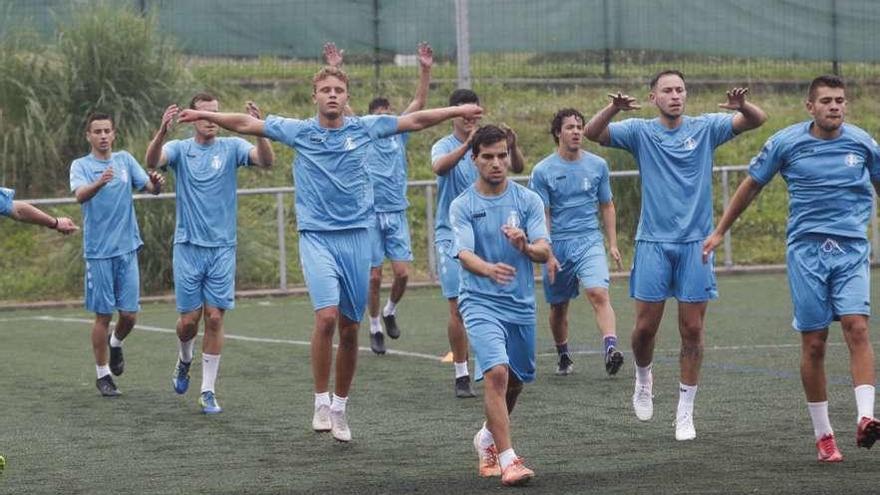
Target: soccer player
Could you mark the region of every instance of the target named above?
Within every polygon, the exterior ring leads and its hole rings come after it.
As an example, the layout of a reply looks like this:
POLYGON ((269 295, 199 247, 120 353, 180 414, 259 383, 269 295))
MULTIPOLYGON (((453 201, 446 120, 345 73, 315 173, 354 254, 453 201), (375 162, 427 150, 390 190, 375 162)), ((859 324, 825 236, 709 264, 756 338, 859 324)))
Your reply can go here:
POLYGON ((368 229, 372 221, 372 191, 364 158, 372 141, 402 132, 417 131, 454 117, 478 118, 482 110, 475 105, 423 110, 398 117, 385 115, 349 117, 342 114, 349 100, 347 75, 339 68, 325 67, 313 77, 313 99, 317 108, 317 117, 305 120, 269 116, 265 121, 248 114, 217 113, 212 111, 188 110, 181 113, 180 121, 206 120, 238 133, 267 137, 285 144, 297 151, 292 170, 296 187, 295 203, 300 240, 301 263, 315 313, 315 324, 311 344, 311 357, 315 386, 315 409, 312 424, 315 431, 330 431, 337 441, 348 442, 352 437, 346 414, 346 406, 357 360, 357 332, 367 299, 370 258, 368 229), (339 328, 334 395, 331 402, 329 389, 334 329, 339 328))
POLYGON ((59 232, 65 235, 71 234, 79 229, 70 218, 62 217, 53 217, 33 206, 23 201, 17 201, 13 199, 16 192, 12 189, 0 187, 0 216, 5 216, 17 221, 43 226, 59 232))
POLYGON ((527 482, 535 475, 514 452, 511 441, 509 417, 525 384, 535 379, 535 339, 536 315, 533 262, 545 263, 551 254, 542 201, 536 193, 507 179, 507 172, 511 165, 509 133, 498 127, 490 125, 480 128, 472 137, 471 155, 479 174, 476 182, 451 203, 449 217, 455 238, 453 253, 460 261, 462 268, 459 306, 475 356, 475 374, 477 381, 485 378, 484 397, 485 423, 473 439, 479 457, 479 476, 501 476, 503 485, 519 485, 527 482))
POLYGON ((585 137, 603 145, 627 150, 634 155, 641 175, 641 210, 630 282, 630 296, 635 299, 636 320, 632 336, 632 345, 636 370, 635 388, 632 402, 637 418, 645 422, 653 417, 653 382, 652 365, 655 340, 667 298, 674 297, 678 300, 680 341, 680 392, 675 425, 675 439, 690 440, 696 436, 693 420, 693 410, 703 353, 704 320, 708 301, 718 297, 713 265, 701 263, 702 242, 712 229, 712 169, 714 149, 741 133, 760 126, 767 118, 762 110, 746 100, 747 88, 735 88, 727 92, 727 102, 718 106, 736 113, 713 113, 692 117, 684 115, 687 97, 684 76, 676 70, 666 70, 651 78, 649 98, 660 114, 656 119, 629 119, 610 125, 611 119, 620 112, 639 108, 634 98, 619 93, 610 96, 612 101, 591 118, 585 128, 585 137))
MULTIPOLYGON (((370 345, 373 352, 380 355, 386 352, 382 322, 389 337, 393 339, 399 338, 401 333, 396 320, 396 309, 406 289, 411 262, 413 258, 406 210, 409 205, 406 194, 408 181, 406 149, 410 133, 402 133, 373 141, 366 160, 373 188, 375 220, 370 229, 370 241, 372 252, 368 302, 368 309, 370 320, 370 345), (381 312, 379 295, 382 278, 382 267, 385 257, 391 261, 393 280, 389 298, 381 312)), ((404 115, 424 108, 429 90, 433 53, 429 44, 423 42, 418 45, 419 81, 414 98, 404 111, 404 115)), ((368 113, 375 115, 389 115, 394 113, 390 103, 386 98, 378 97, 369 102, 368 113)), ((336 49, 335 45, 327 43, 323 51, 328 65, 339 67, 343 61, 342 51, 336 49)))
MULTIPOLYGON (((147 149, 146 162, 149 168, 169 166, 176 174, 176 226, 174 238, 173 265, 176 304, 179 317, 177 322, 178 356, 172 376, 172 387, 177 394, 184 394, 189 386, 193 349, 200 321, 204 318, 204 330, 202 348, 202 381, 199 402, 204 414, 216 414, 223 411, 216 398, 215 388, 224 338, 223 321, 225 312, 234 307, 237 230, 237 171, 240 166, 272 167, 275 156, 267 139, 258 139, 256 146, 238 137, 217 137, 219 126, 207 120, 192 120, 195 133, 193 138, 164 142, 174 118, 180 113, 177 105, 170 105, 165 111, 159 128, 147 149)), ((198 93, 191 100, 189 109, 215 112, 219 110, 219 102, 212 94, 198 93)), ((247 102, 246 111, 258 118, 261 110, 252 102, 247 102)))
MULTIPOLYGON (((475 397, 471 384, 468 368, 468 341, 458 306, 460 267, 452 249, 454 239, 449 220, 449 208, 452 201, 475 182, 478 175, 470 153, 471 139, 477 128, 477 119, 457 118, 452 120, 453 133, 435 142, 431 151, 432 170, 437 176, 438 195, 435 222, 435 242, 438 270, 442 294, 448 301, 449 314, 447 326, 447 332, 453 357, 455 378, 454 389, 457 398, 475 397)), ((480 101, 476 93, 468 89, 457 89, 449 97, 449 106, 472 104, 479 105, 480 101)), ((525 163, 516 145, 516 135, 511 130, 511 168, 516 173, 522 172, 525 163)))
POLYGON ((97 372, 96 386, 103 397, 117 397, 120 393, 110 374, 120 376, 124 370, 123 341, 134 327, 139 309, 140 283, 138 259, 138 252, 143 245, 139 232, 131 190, 144 190, 157 195, 166 179, 155 171, 146 172, 127 151, 113 152, 112 147, 116 136, 115 122, 109 114, 93 113, 87 117, 85 136, 90 146, 90 153, 73 161, 70 167, 70 187, 78 202, 82 205, 83 223, 83 255, 85 259, 85 309, 96 314, 91 337, 97 372), (114 311, 118 311, 118 318, 113 333, 108 332, 114 311))
POLYGON ((609 275, 603 236, 599 229, 597 211, 601 214, 609 245, 609 251, 618 268, 622 269, 616 234, 616 214, 611 192, 608 167, 604 159, 581 149, 585 118, 581 113, 572 108, 558 110, 552 121, 550 131, 558 150, 537 164, 531 173, 530 186, 542 199, 553 244, 551 255, 544 267, 543 281, 545 297, 550 307, 549 321, 558 354, 557 375, 566 376, 574 370, 568 347, 568 302, 578 296, 579 286, 585 290, 587 298, 593 307, 597 325, 603 337, 605 371, 610 375, 616 374, 623 363, 623 355, 617 348, 615 314, 609 300, 609 275))
POLYGON ((814 430, 819 462, 841 462, 843 457, 837 446, 829 418, 826 379, 824 365, 829 324, 839 319, 850 355, 850 367, 857 408, 856 445, 870 449, 880 434, 880 422, 874 416, 875 386, 875 360, 869 337, 870 290, 869 244, 865 228, 871 214, 872 189, 880 192, 880 147, 864 130, 844 122, 847 102, 844 81, 836 76, 819 76, 811 82, 805 104, 812 120, 792 125, 774 134, 751 162, 748 175, 739 186, 717 226, 703 245, 704 261, 723 240, 723 235, 771 179, 779 172, 786 182, 789 196, 789 217, 787 231, 787 270, 794 312, 792 326, 801 336, 801 377, 814 430))

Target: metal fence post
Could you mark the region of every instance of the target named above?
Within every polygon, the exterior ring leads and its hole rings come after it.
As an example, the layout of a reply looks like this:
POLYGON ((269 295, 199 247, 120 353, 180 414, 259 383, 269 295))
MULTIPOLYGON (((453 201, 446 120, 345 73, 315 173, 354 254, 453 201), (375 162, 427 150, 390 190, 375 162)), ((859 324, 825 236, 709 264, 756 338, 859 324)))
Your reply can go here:
POLYGON ((456 35, 458 79, 458 88, 471 89, 471 79, 469 57, 470 52, 469 39, 468 12, 468 0, 455 0, 456 35))
POLYGON ((284 193, 278 192, 276 195, 276 223, 278 240, 279 272, 279 288, 283 291, 287 291, 287 271, 286 264, 287 260, 286 249, 285 224, 284 197, 284 193))
POLYGON ((426 203, 425 214, 425 226, 426 230, 428 269, 432 281, 438 280, 436 269, 436 263, 434 245, 434 199, 432 184, 425 186, 425 199, 426 203))
MULTIPOLYGON (((729 267, 733 266, 732 256, 731 235, 730 228, 724 235, 723 247, 724 253, 724 266, 729 267)), ((728 207, 730 199, 729 176, 729 172, 727 167, 722 167, 722 189, 724 210, 728 207)))

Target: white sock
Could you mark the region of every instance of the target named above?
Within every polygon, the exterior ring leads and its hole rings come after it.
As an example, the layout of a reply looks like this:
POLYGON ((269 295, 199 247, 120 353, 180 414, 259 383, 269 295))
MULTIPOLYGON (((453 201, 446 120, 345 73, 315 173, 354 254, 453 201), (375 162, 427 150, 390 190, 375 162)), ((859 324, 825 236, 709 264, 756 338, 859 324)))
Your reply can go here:
POLYGON ((875 387, 871 385, 860 385, 854 388, 855 395, 858 413, 857 422, 863 417, 874 418, 875 387))
POLYGON ((652 382, 652 363, 644 367, 636 365, 636 381, 643 384, 652 382))
POLYGON ((333 393, 332 399, 332 403, 330 407, 331 412, 339 412, 344 413, 346 409, 347 397, 340 397, 333 393))
POLYGON ((485 423, 484 423, 480 431, 479 444, 481 448, 488 448, 494 444, 494 438, 492 434, 487 427, 485 423))
POLYGON ((191 363, 193 359, 193 351, 195 340, 194 338, 185 342, 178 340, 179 358, 181 362, 186 363, 191 363))
POLYGON ((370 333, 373 334, 380 333, 382 332, 382 328, 379 317, 370 317, 370 333))
POLYGON ((388 300, 387 300, 386 304, 383 309, 382 314, 384 316, 394 315, 396 313, 396 309, 397 303, 393 303, 390 299, 388 300))
POLYGON ((469 376, 468 365, 467 361, 463 362, 454 362, 455 374, 455 379, 459 378, 463 376, 469 376))
POLYGON ((215 388, 215 381, 219 370, 220 356, 219 354, 215 355, 202 353, 202 383, 201 392, 209 391, 213 392, 215 388))
POLYGON ((814 429, 814 433, 817 440, 826 435, 833 433, 828 414, 828 401, 822 402, 808 402, 808 407, 814 429))
POLYGON ((119 348, 117 347, 122 347, 124 341, 117 339, 115 332, 116 331, 113 331, 110 336, 109 343, 110 347, 119 348))
POLYGON ((324 392, 320 393, 315 393, 315 410, 321 406, 325 406, 329 407, 331 405, 331 401, 329 392, 324 392))
POLYGON ((515 461, 517 457, 512 447, 500 453, 499 458, 500 465, 502 470, 506 469, 509 466, 515 461))
POLYGON ((677 414, 680 416, 686 413, 693 416, 694 401, 698 386, 696 385, 686 385, 680 382, 680 394, 677 409, 677 414))
POLYGON ((109 367, 109 365, 96 365, 97 378, 99 379, 103 377, 111 374, 109 367))

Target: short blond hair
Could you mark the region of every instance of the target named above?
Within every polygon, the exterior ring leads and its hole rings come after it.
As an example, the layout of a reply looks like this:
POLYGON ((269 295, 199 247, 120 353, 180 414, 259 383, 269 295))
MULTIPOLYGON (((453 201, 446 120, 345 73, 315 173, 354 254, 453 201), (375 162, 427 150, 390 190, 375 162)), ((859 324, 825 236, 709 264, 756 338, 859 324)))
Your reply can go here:
POLYGON ((326 66, 317 72, 313 77, 313 92, 316 88, 317 83, 329 77, 334 77, 344 82, 347 88, 349 81, 348 77, 344 71, 338 67, 326 66))

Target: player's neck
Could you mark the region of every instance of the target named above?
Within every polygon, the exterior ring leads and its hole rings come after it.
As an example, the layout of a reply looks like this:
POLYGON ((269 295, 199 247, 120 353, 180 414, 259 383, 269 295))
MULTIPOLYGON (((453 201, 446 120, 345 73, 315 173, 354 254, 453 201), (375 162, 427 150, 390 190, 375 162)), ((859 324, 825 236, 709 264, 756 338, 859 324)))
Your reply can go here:
POLYGON ((335 116, 328 116, 318 113, 318 121, 319 125, 323 128, 336 129, 343 127, 344 123, 344 117, 341 113, 335 116))
POLYGON ((673 116, 668 115, 661 113, 659 117, 659 121, 661 125, 670 130, 676 129, 682 124, 683 120, 683 115, 673 116))
POLYGON ((453 131, 453 136, 458 140, 463 143, 467 141, 468 137, 468 133, 454 128, 453 131))
POLYGON ((194 137, 194 141, 198 144, 202 146, 208 146, 212 145, 216 136, 206 137, 200 134, 196 133, 194 137))
POLYGON ((815 122, 811 124, 809 132, 812 136, 818 139, 825 140, 832 140, 837 138, 841 135, 842 131, 842 126, 830 131, 820 128, 815 122))
POLYGON ((569 162, 573 162, 580 159, 581 150, 579 148, 572 150, 567 148, 559 147, 557 150, 557 152, 562 159, 569 162))
POLYGON ((481 178, 479 178, 476 183, 476 189, 482 196, 498 196, 504 193, 508 186, 508 182, 507 178, 498 184, 493 184, 481 178))
POLYGON ((112 148, 104 152, 98 150, 93 148, 90 153, 97 159, 105 161, 110 159, 112 156, 112 148))

